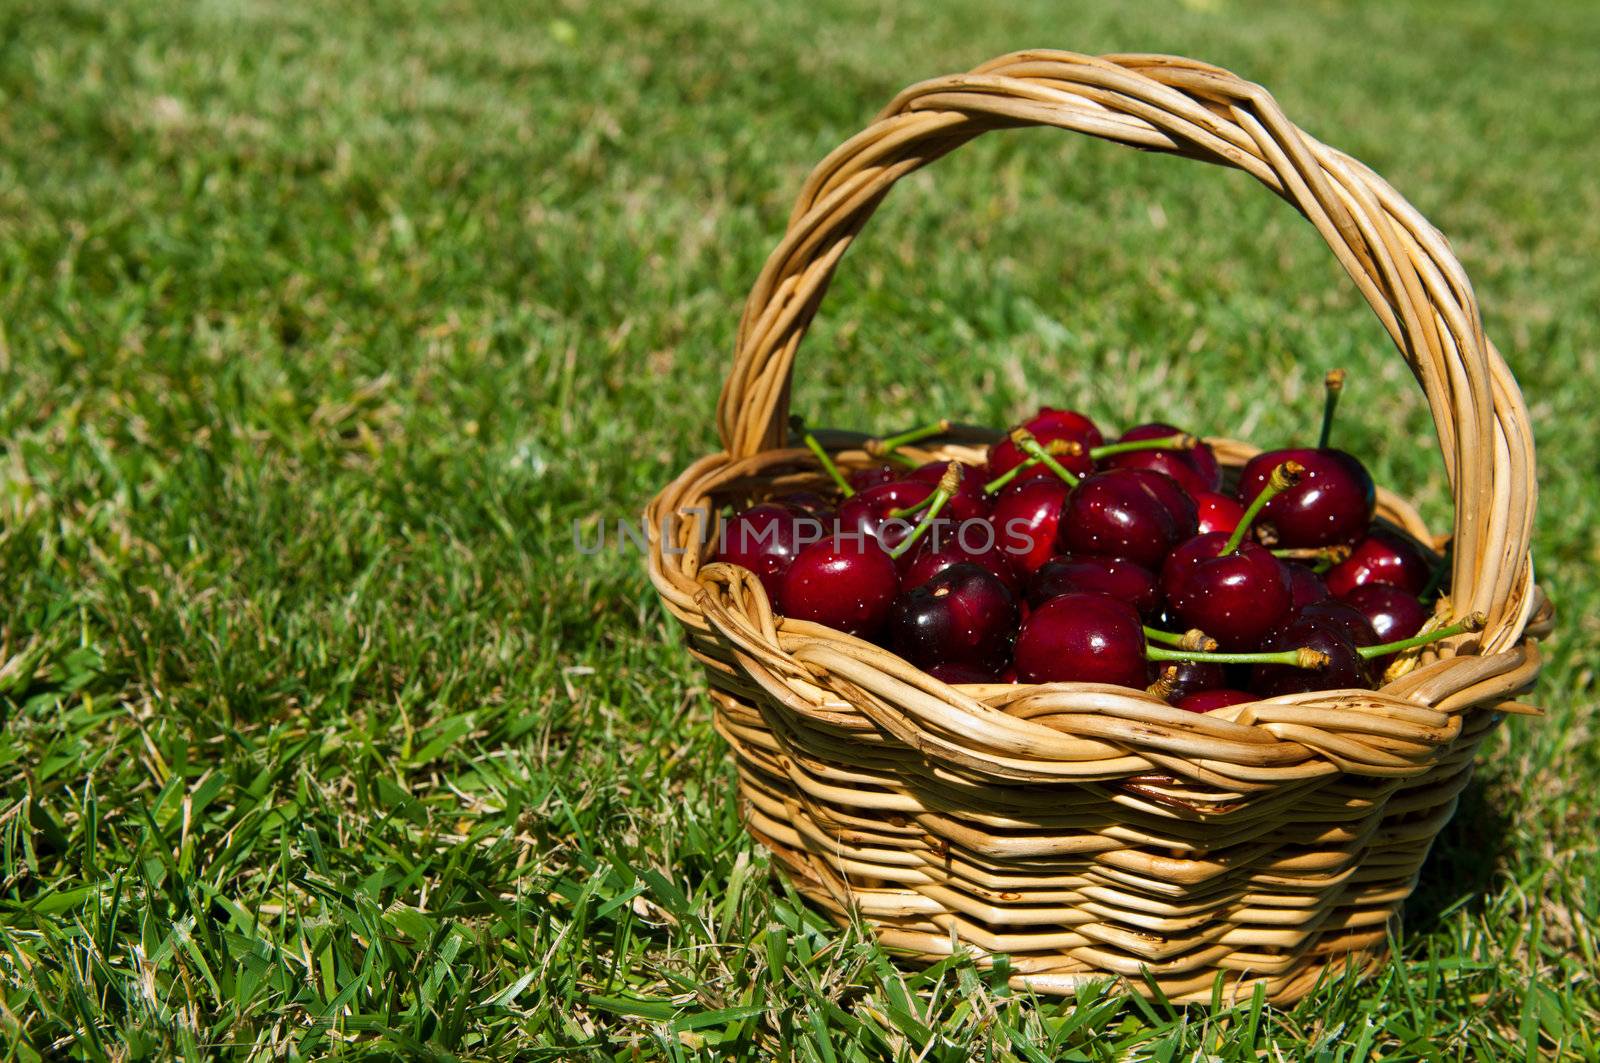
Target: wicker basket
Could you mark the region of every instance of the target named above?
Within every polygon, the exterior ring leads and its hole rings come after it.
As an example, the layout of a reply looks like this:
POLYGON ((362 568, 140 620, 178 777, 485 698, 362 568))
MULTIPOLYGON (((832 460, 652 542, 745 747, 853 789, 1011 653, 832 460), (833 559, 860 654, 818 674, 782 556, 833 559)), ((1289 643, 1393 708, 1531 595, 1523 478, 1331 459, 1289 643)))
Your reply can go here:
MULTIPOLYGON (((1263 89, 1206 63, 1166 56, 1034 51, 1003 56, 972 71, 913 85, 814 170, 748 299, 717 417, 724 450, 695 462, 651 502, 650 576, 709 676, 718 729, 737 753, 744 820, 805 895, 839 920, 861 917, 894 952, 928 962, 963 947, 985 965, 1008 953, 1013 985, 1062 995, 1108 975, 1177 1000, 1209 999, 1219 974, 1229 994, 1264 986, 1277 1003, 1304 996, 1327 967, 1370 963, 1469 777, 1476 745, 1535 679, 1551 612, 1534 583, 1528 548, 1536 479, 1530 423, 1515 381, 1482 329, 1473 290, 1443 237, 1372 170, 1299 131, 1263 89), (757 579, 738 567, 703 563, 712 520, 722 506, 825 483, 806 450, 787 445, 785 430, 792 359, 840 258, 895 181, 987 130, 1041 124, 1241 169, 1290 202, 1315 225, 1388 331, 1429 398, 1455 500, 1452 610, 1486 614, 1484 631, 1435 645, 1416 668, 1378 691, 1347 690, 1283 697, 1194 715, 1127 688, 1079 684, 946 686, 879 647, 814 624, 776 617, 757 579)), ((1380 516, 1419 537, 1430 538, 1410 505, 1380 491, 1380 516)), ((981 451, 949 441, 913 456, 981 459, 981 451)), ((831 447, 845 466, 870 460, 860 446, 836 436, 831 447)), ((1213 439, 1224 465, 1242 465, 1254 448, 1213 439)))

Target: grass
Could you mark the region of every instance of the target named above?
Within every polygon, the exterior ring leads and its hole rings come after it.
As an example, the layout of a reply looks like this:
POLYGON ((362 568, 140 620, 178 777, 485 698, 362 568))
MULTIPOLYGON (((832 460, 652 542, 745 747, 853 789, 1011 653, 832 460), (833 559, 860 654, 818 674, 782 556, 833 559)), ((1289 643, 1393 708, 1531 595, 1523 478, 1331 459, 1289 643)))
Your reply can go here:
MULTIPOLYGON (((276 4, 8 0, 0 9, 0 733, 0 1056, 7 1060, 358 1056, 458 1059, 788 1055, 800 1059, 1495 1059, 1600 1056, 1599 750, 1592 722, 1600 641, 1594 387, 1600 384, 1600 190, 1591 155, 1600 119, 1600 9, 1570 0, 1516 13, 1488 1, 1287 5, 1238 0, 1128 5, 670 2, 276 4), (1433 854, 1389 968, 1369 983, 1337 977, 1292 1011, 1246 1002, 1174 1010, 1096 989, 1068 1002, 1028 999, 961 959, 926 972, 900 972, 859 933, 828 930, 777 882, 737 825, 731 764, 709 725, 704 693, 630 550, 580 556, 571 533, 634 514, 659 483, 713 445, 712 410, 740 305, 807 169, 905 83, 1027 45, 1192 52, 1275 87, 1291 116, 1384 172, 1454 239, 1537 418, 1543 477, 1536 556, 1562 617, 1539 697, 1546 719, 1510 722, 1486 745, 1479 779, 1433 854)), ((1270 442, 1308 431, 1324 367, 1351 369, 1344 442, 1441 521, 1449 506, 1422 396, 1308 225, 1239 175, 1036 131, 990 137, 902 185, 847 263, 800 361, 797 404, 823 423, 894 428, 933 412, 1002 424, 1041 399, 1083 406, 1113 426, 1144 412, 1270 442)))

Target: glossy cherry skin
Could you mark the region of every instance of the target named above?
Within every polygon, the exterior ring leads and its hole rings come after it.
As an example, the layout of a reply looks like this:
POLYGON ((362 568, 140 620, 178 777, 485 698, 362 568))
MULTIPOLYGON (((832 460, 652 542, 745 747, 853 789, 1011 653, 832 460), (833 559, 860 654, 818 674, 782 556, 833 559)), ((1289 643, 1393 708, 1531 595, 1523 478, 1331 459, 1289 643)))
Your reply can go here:
POLYGON ((1125 559, 1091 556, 1058 555, 1053 557, 1033 573, 1027 584, 1026 595, 1029 604, 1036 606, 1051 598, 1068 593, 1100 592, 1129 603, 1144 616, 1154 616, 1161 603, 1155 574, 1137 563, 1125 559))
POLYGON ((1189 538, 1169 555, 1160 573, 1161 591, 1184 628, 1198 628, 1217 640, 1226 649, 1246 649, 1289 615, 1292 605, 1288 575, 1282 563, 1266 549, 1246 540, 1233 553, 1223 554, 1229 535, 1216 532, 1189 538))
POLYGON ((1336 627, 1358 648, 1376 645, 1381 641, 1370 621, 1361 612, 1345 602, 1333 598, 1318 602, 1310 603, 1294 612, 1294 618, 1310 620, 1336 627))
MULTIPOLYGON (((1057 439, 1077 443, 1082 453, 1056 455, 1057 461, 1070 472, 1082 477, 1093 471, 1093 461, 1088 452, 1103 443, 1102 433, 1087 417, 1074 411, 1044 407, 1019 426, 1029 431, 1044 446, 1057 439)), ((1027 460, 1028 456, 1011 441, 1008 435, 991 445, 988 452, 989 478, 998 477, 1027 460)), ((1054 474, 1046 468, 1045 473, 1054 474)))
POLYGON ((881 462, 873 465, 855 469, 848 474, 847 479, 853 490, 861 492, 873 487, 893 482, 901 477, 901 470, 895 466, 886 462, 881 462))
POLYGON ((1355 545, 1349 558, 1330 569, 1325 578, 1329 590, 1335 597, 1346 598, 1356 587, 1371 584, 1391 584, 1402 588, 1414 595, 1419 594, 1426 586, 1431 575, 1431 562, 1421 549, 1409 539, 1382 527, 1374 527, 1367 536, 1355 545))
POLYGON ((782 577, 778 597, 779 608, 785 617, 813 621, 862 638, 872 638, 884 625, 898 590, 898 575, 893 561, 878 542, 870 537, 828 536, 802 549, 782 577))
MULTIPOLYGON (((1153 470, 1169 476, 1192 496, 1202 492, 1216 492, 1221 488, 1222 478, 1220 468, 1210 447, 1203 443, 1191 450, 1170 449, 1135 451, 1113 455, 1105 459, 1104 468, 1139 468, 1153 470)), ((1162 423, 1150 423, 1129 429, 1119 437, 1118 442, 1126 442, 1162 438, 1182 433, 1181 429, 1162 423)))
POLYGON ((953 685, 964 684, 985 684, 1011 680, 1002 680, 999 674, 968 664, 947 664, 936 664, 925 669, 929 675, 945 683, 953 685))
POLYGON ((1289 578, 1292 603, 1292 608, 1296 610, 1314 602, 1327 600, 1330 596, 1328 589, 1322 577, 1307 566, 1290 562, 1284 566, 1289 578))
POLYGON ((1173 704, 1192 694, 1226 687, 1227 679, 1223 666, 1212 662, 1183 661, 1165 663, 1161 666, 1160 681, 1171 685, 1166 699, 1173 704))
POLYGON ((1245 512, 1245 507, 1231 496, 1213 491, 1191 493, 1197 511, 1198 533, 1219 532, 1230 534, 1236 529, 1245 512))
POLYGON ((1330 689, 1371 688, 1373 684, 1369 663, 1358 654, 1356 646, 1338 623, 1314 617, 1296 616, 1273 630, 1262 640, 1261 649, 1269 651, 1308 647, 1328 654, 1329 666, 1319 669, 1306 669, 1288 665, 1254 665, 1249 688, 1259 697, 1330 689))
POLYGON ((1335 449, 1296 448, 1265 452, 1249 460, 1241 474, 1238 491, 1241 502, 1247 505, 1265 488, 1275 467, 1286 461, 1296 461, 1306 470, 1300 483, 1268 500, 1257 525, 1269 525, 1276 536, 1276 545, 1287 547, 1315 547, 1356 542, 1366 534, 1375 513, 1375 491, 1372 479, 1363 465, 1348 453, 1335 449))
POLYGON ((712 560, 738 565, 755 573, 762 583, 770 599, 776 599, 782 576, 805 545, 821 537, 823 530, 819 520, 788 506, 772 503, 763 503, 749 508, 737 514, 723 525, 718 549, 712 560))
POLYGON ((1064 553, 1127 558, 1151 570, 1158 570, 1167 554, 1179 542, 1193 535, 1197 525, 1194 507, 1173 481, 1161 474, 1139 469, 1117 469, 1087 477, 1072 491, 1062 518, 1058 544, 1064 553))
POLYGON ((907 536, 916 525, 919 515, 915 514, 897 518, 889 516, 891 512, 920 503, 934 492, 934 487, 921 481, 898 480, 865 489, 843 503, 838 511, 838 523, 842 536, 863 535, 879 540, 886 549, 891 549, 907 536))
MULTIPOLYGON (((941 515, 955 521, 960 521, 986 518, 991 510, 992 500, 984 491, 985 478, 983 469, 962 464, 960 478, 957 489, 941 511, 941 515)), ((950 463, 943 461, 931 461, 906 474, 905 479, 929 484, 938 487, 950 463)))
POLYGON ((1021 627, 1014 649, 1014 664, 1019 681, 1026 683, 1063 681, 1112 684, 1141 689, 1148 685, 1150 668, 1144 656, 1145 641, 1139 615, 1131 605, 1101 593, 1084 593, 1056 596, 1035 609, 1021 627))
POLYGON ((913 549, 898 560, 902 590, 910 590, 920 586, 944 570, 961 563, 974 563, 986 569, 998 578, 1015 594, 1021 591, 1021 580, 1014 566, 1001 548, 992 524, 985 521, 971 521, 954 528, 934 526, 913 549))
POLYGON ((885 630, 888 648, 922 669, 941 664, 965 664, 996 673, 1009 661, 1011 639, 1018 626, 1018 610, 1015 598, 1002 582, 978 565, 963 563, 944 570, 916 589, 900 594, 893 604, 885 630))
POLYGON ((1215 709, 1258 700, 1258 695, 1238 690, 1223 688, 1198 691, 1180 698, 1174 702, 1175 707, 1197 713, 1207 712, 1215 709))
POLYGON ((1073 491, 1061 480, 1053 478, 1028 480, 1008 486, 996 502, 990 518, 1001 550, 1021 576, 1030 575, 1054 554, 1063 510, 1073 491))
MULTIPOLYGON (((1366 618, 1380 643, 1399 641, 1416 635, 1430 618, 1430 612, 1416 597, 1400 587, 1386 584, 1368 584, 1356 588, 1342 600, 1366 618)), ((1394 659, 1394 655, 1386 655, 1371 662, 1374 675, 1379 677, 1394 659)))

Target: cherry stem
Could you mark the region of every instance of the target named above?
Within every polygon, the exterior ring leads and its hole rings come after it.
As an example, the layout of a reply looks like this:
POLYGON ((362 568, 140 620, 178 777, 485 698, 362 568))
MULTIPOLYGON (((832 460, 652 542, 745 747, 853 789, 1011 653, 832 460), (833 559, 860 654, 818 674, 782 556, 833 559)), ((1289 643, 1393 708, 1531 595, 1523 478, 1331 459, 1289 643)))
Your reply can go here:
POLYGON ((1272 470, 1267 484, 1251 503, 1223 547, 1219 556, 1232 554, 1238 550, 1256 517, 1267 503, 1276 495, 1298 484, 1304 474, 1304 468, 1298 462, 1284 461, 1272 470))
POLYGON ((1155 661, 1192 661, 1225 664, 1275 664, 1310 669, 1325 668, 1330 661, 1325 653, 1309 647, 1302 647, 1280 651, 1250 652, 1208 652, 1184 650, 1171 650, 1148 645, 1145 650, 1145 658, 1155 661))
POLYGON ((1112 443, 1092 448, 1089 452, 1091 458, 1097 461, 1103 458, 1124 453, 1148 450, 1193 450, 1201 443, 1197 436, 1186 433, 1179 433, 1170 436, 1112 443))
POLYGON ((934 422, 902 432, 896 435, 868 440, 865 445, 866 452, 875 457, 883 457, 904 446, 947 433, 950 429, 949 419, 941 419, 934 422))
POLYGON ((1349 544, 1337 544, 1323 547, 1275 548, 1269 551, 1275 556, 1283 559, 1325 561, 1334 564, 1346 561, 1354 550, 1349 544))
POLYGON ((1186 650, 1213 651, 1217 649, 1217 642, 1198 629, 1191 629, 1182 633, 1169 632, 1144 625, 1143 630, 1147 640, 1179 647, 1186 650))
POLYGON ((797 415, 791 418, 791 429, 801 433, 804 444, 814 455, 830 478, 834 481, 844 498, 852 498, 856 493, 817 439, 806 427, 802 418, 797 415))
POLYGON ((1359 648, 1358 652, 1365 659, 1372 659, 1402 652, 1461 634, 1481 631, 1486 621, 1485 615, 1481 612, 1470 615, 1454 624, 1402 640, 1359 648))
POLYGON ((929 507, 925 516, 899 544, 888 552, 891 559, 898 559, 911 549, 922 537, 937 519, 941 510, 959 487, 962 474, 962 464, 952 461, 948 465, 935 492, 930 497, 929 507))
POLYGON ((1070 486, 1076 487, 1080 479, 1062 466, 1050 452, 1026 429, 1019 428, 1012 431, 1010 439, 1021 450, 1042 463, 1070 486))
POLYGON ((1325 401, 1318 445, 1318 449, 1327 449, 1329 442, 1335 413, 1344 384, 1345 372, 1341 367, 1328 371, 1325 377, 1325 401))
MULTIPOLYGON (((986 484, 983 489, 986 494, 997 492, 1014 480, 1024 471, 1040 464, 1040 458, 1030 457, 986 484)), ((1045 448, 1049 454, 1081 454, 1081 447, 1074 442, 1066 440, 1051 440, 1045 448)))
POLYGON ((937 492, 933 492, 915 504, 889 511, 888 516, 895 519, 903 519, 919 512, 931 505, 937 492))

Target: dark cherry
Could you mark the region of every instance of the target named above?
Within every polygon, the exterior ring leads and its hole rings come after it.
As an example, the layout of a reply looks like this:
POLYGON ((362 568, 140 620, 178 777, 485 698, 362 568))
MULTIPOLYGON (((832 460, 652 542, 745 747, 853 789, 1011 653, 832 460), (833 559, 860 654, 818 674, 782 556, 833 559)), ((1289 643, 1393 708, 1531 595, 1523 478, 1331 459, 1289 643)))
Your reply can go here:
MULTIPOLYGON (((1342 601, 1367 618, 1380 644, 1407 639, 1417 634, 1431 616, 1429 610, 1423 606, 1416 596, 1399 587, 1387 584, 1375 583, 1356 587, 1342 601)), ((1393 659, 1393 654, 1372 661, 1374 676, 1380 676, 1393 659)))
POLYGON ((1367 536, 1355 545, 1349 558, 1330 569, 1325 578, 1329 590, 1335 597, 1346 598, 1356 587, 1371 584, 1391 584, 1402 588, 1414 595, 1419 594, 1427 585, 1431 575, 1431 563, 1420 547, 1409 539, 1385 528, 1375 526, 1367 536))
POLYGON ((1026 576, 1035 571, 1054 554, 1064 507, 1074 491, 1058 478, 1029 480, 1009 485, 995 503, 990 519, 1001 550, 1020 574, 1026 576))
POLYGON ((874 465, 858 468, 849 473, 848 481, 852 489, 860 493, 870 488, 893 482, 900 478, 902 470, 886 462, 881 462, 874 465))
MULTIPOLYGON (((1103 443, 1103 435, 1090 419, 1074 411, 1042 407, 1040 411, 1019 426, 1030 432, 1040 444, 1047 445, 1056 439, 1078 444, 1081 453, 1056 455, 1057 461, 1070 472, 1082 477, 1093 471, 1093 461, 1088 452, 1103 443)), ((1024 462, 1029 457, 1009 438, 1009 434, 991 445, 988 452, 988 479, 998 477, 1024 462)), ((1031 470, 1021 476, 1033 478, 1031 470)), ((1045 468, 1044 473, 1055 475, 1045 468)))
POLYGON ((787 506, 814 517, 819 521, 830 526, 835 513, 835 506, 819 493, 810 491, 797 491, 778 496, 770 501, 787 506))
POLYGON ((1059 555, 1052 558, 1034 572, 1027 585, 1026 596, 1029 603, 1034 606, 1061 594, 1091 592, 1105 593, 1133 605, 1144 616, 1154 616, 1161 603, 1155 574, 1137 563, 1124 559, 1094 556, 1059 555))
POLYGON ((1373 482, 1365 467, 1352 455, 1337 449, 1293 448, 1261 453, 1247 463, 1240 477, 1239 499, 1247 506, 1266 486, 1275 467, 1287 461, 1297 461, 1305 470, 1299 484, 1271 499, 1263 509, 1261 525, 1271 527, 1278 545, 1289 547, 1315 547, 1356 542, 1367 532, 1375 513, 1375 492, 1373 482))
POLYGON ((925 669, 929 675, 948 684, 985 684, 1012 680, 1002 680, 1000 675, 972 665, 947 663, 934 665, 925 669))
POLYGON ((1328 656, 1328 666, 1318 669, 1307 669, 1284 665, 1255 665, 1252 671, 1250 686, 1253 693, 1262 697, 1329 689, 1371 688, 1373 684, 1369 664, 1359 653, 1356 645, 1338 622, 1312 616, 1296 615, 1287 622, 1276 627, 1262 640, 1261 649, 1269 651, 1306 647, 1322 652, 1328 656))
POLYGON ((778 595, 779 608, 785 617, 813 621, 862 638, 871 638, 882 628, 898 591, 897 567, 884 548, 873 538, 830 535, 802 549, 782 577, 778 595))
POLYGON ((1183 661, 1165 663, 1158 681, 1166 690, 1166 700, 1174 703, 1192 694, 1227 687, 1227 678, 1223 666, 1214 662, 1183 661))
POLYGON ((910 590, 920 586, 939 573, 957 564, 974 563, 986 569, 1002 581, 1014 594, 1021 591, 1021 579, 1002 548, 992 525, 986 521, 970 521, 955 527, 934 526, 913 549, 898 560, 902 589, 910 590))
POLYGON ((1185 696, 1174 702, 1175 707, 1197 713, 1202 713, 1229 706, 1259 700, 1257 695, 1239 690, 1223 688, 1200 691, 1185 696))
POLYGON ((1215 532, 1190 538, 1171 553, 1162 567, 1160 581, 1161 591, 1183 627, 1198 628, 1217 640, 1224 648, 1240 650, 1252 647, 1260 638, 1289 615, 1292 605, 1288 575, 1283 565, 1269 550, 1246 540, 1233 553, 1223 554, 1230 535, 1215 532))
POLYGON ((1290 562, 1284 566, 1289 578, 1292 608, 1297 610, 1311 603, 1325 600, 1331 597, 1323 578, 1307 566, 1290 562))
MULTIPOLYGON (((1221 488, 1222 478, 1220 468, 1210 447, 1203 442, 1191 450, 1164 449, 1125 452, 1105 458, 1105 468, 1136 468, 1153 470, 1169 476, 1191 495, 1203 492, 1216 492, 1221 488)), ((1118 438, 1119 443, 1168 437, 1182 433, 1181 429, 1162 423, 1150 423, 1129 429, 1118 438)))
MULTIPOLYGON (((941 516, 955 522, 987 518, 991 509, 991 499, 984 491, 984 485, 987 481, 982 468, 963 465, 958 489, 946 503, 941 512, 941 516)), ((949 465, 949 461, 931 461, 906 474, 905 479, 925 483, 935 487, 939 485, 949 465)))
POLYGON ((1011 638, 1018 625, 1017 602, 1005 584, 984 568, 964 562, 943 570, 923 585, 902 594, 895 600, 885 629, 889 648, 910 662, 924 668, 939 664, 966 664, 997 672, 1009 660, 1011 638))
POLYGON ((1015 644, 1014 657, 1017 679, 1028 684, 1057 681, 1104 683, 1142 689, 1149 683, 1149 665, 1145 658, 1145 640, 1139 615, 1131 605, 1099 592, 1062 595, 1039 605, 1022 625, 1015 644))
POLYGON ((789 506, 768 502, 745 509, 723 524, 718 548, 712 560, 738 565, 756 574, 771 599, 776 599, 782 576, 805 545, 821 537, 824 529, 818 519, 789 506))
POLYGON ((1232 533, 1245 514, 1245 507, 1231 496, 1213 491, 1191 493, 1197 512, 1199 534, 1217 532, 1232 533))
POLYGON ((1348 603, 1333 598, 1321 601, 1310 603, 1294 612, 1295 618, 1312 620, 1337 627, 1358 648, 1375 645, 1382 641, 1366 616, 1348 603))
POLYGON ((1143 469, 1115 469, 1085 478, 1072 492, 1064 511, 1058 543, 1063 551, 1073 554, 1124 557, 1155 571, 1176 544, 1193 535, 1197 526, 1194 505, 1171 478, 1143 469))
POLYGON ((918 514, 897 518, 890 516, 891 512, 915 505, 934 493, 936 487, 921 481, 898 480, 862 490, 841 505, 837 516, 841 536, 863 535, 879 540, 886 549, 892 549, 911 532, 918 520, 918 514))

